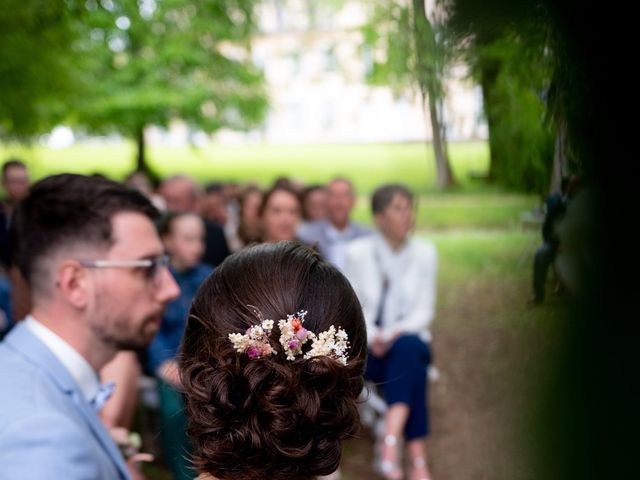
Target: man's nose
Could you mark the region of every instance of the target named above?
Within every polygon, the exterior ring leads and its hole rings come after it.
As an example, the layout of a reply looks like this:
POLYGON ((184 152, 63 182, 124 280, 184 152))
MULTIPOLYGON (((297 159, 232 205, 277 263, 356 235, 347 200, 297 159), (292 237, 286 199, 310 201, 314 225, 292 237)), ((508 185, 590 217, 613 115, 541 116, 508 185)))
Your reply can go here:
POLYGON ((158 291, 158 296, 161 301, 166 303, 177 298, 180 293, 180 289, 173 276, 170 272, 168 268, 164 268, 162 274, 162 280, 160 288, 158 291))

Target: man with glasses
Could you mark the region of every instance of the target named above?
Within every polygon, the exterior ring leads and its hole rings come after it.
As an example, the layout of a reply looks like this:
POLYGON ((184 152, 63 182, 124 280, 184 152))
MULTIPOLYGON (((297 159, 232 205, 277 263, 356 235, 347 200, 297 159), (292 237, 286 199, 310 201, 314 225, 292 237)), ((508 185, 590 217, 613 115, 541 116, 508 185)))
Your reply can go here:
POLYGON ((149 344, 158 329, 165 305, 179 294, 179 290, 166 267, 167 260, 153 222, 158 212, 142 194, 103 178, 64 174, 46 178, 33 186, 29 195, 16 207, 13 217, 14 259, 29 284, 32 303, 30 314, 8 334, 0 349, 0 478, 129 479, 129 467, 98 418, 97 411, 108 396, 109 389, 99 384, 97 372, 121 350, 142 348, 149 344))

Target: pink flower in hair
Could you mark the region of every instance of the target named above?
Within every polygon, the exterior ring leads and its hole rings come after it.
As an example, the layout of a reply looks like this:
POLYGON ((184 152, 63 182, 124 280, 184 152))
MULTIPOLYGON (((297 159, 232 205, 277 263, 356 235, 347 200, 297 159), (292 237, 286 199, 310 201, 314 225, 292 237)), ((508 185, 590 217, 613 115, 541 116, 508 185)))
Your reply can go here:
POLYGON ((309 332, 308 331, 308 330, 303 327, 301 327, 296 333, 295 335, 299 340, 303 341, 307 336, 309 332))
POLYGON ((247 348, 246 353, 247 354, 249 358, 253 359, 258 358, 261 356, 261 351, 255 346, 251 346, 247 348))

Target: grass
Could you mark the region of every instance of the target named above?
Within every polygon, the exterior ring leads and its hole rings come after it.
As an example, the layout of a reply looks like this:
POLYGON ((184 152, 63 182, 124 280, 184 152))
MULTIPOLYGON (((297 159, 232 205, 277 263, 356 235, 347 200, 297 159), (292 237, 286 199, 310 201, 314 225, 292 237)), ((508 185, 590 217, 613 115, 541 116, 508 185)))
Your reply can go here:
MULTIPOLYGON (((382 182, 404 182, 418 192, 434 191, 435 170, 432 150, 422 143, 404 144, 281 145, 220 146, 211 144, 198 148, 183 147, 149 146, 148 153, 150 164, 163 176, 178 173, 189 173, 202 182, 216 180, 253 181, 266 186, 279 176, 286 175, 307 183, 324 182, 340 174, 352 179, 361 193, 369 193, 382 182)), ((36 178, 63 171, 82 173, 98 173, 120 179, 134 168, 134 144, 128 143, 94 143, 78 143, 70 148, 54 149, 37 146, 28 148, 11 145, 0 146, 0 158, 16 155, 24 158, 29 164, 36 178)), ((465 142, 450 144, 452 168, 462 187, 474 188, 469 174, 486 173, 488 166, 488 145, 484 142, 465 142)))
POLYGON ((450 288, 461 282, 472 279, 499 280, 511 277, 510 280, 520 280, 529 273, 529 257, 533 255, 533 250, 537 245, 539 237, 537 232, 509 229, 505 230, 468 230, 426 233, 420 235, 433 241, 438 251, 440 259, 439 272, 439 282, 446 288, 450 288))
MULTIPOLYGON (((518 226, 523 213, 538 207, 538 198, 534 195, 501 193, 488 189, 483 193, 467 193, 463 192, 453 193, 432 193, 420 195, 418 201, 416 225, 418 229, 434 231, 456 229, 492 229, 513 228, 518 226)), ((372 221, 368 197, 362 197, 353 213, 354 220, 370 225, 372 221)))

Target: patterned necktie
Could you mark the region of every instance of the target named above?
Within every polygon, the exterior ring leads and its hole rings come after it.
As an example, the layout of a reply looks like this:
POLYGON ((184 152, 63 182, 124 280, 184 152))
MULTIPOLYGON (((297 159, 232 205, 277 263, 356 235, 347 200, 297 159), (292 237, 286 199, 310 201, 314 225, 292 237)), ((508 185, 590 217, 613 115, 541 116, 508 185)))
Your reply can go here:
POLYGON ((99 411, 110 397, 115 389, 115 382, 109 381, 100 385, 96 394, 94 398, 90 402, 96 411, 99 411))

